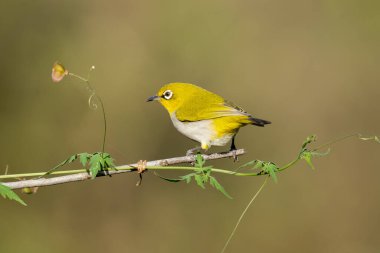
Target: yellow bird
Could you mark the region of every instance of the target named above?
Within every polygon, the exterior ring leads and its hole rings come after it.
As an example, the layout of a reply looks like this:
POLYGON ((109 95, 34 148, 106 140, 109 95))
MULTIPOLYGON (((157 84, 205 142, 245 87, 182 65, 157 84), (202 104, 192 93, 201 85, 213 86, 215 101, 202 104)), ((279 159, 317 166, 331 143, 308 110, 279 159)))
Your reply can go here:
POLYGON ((213 146, 224 146, 232 139, 230 151, 236 150, 234 139, 240 127, 247 125, 254 125, 262 127, 272 122, 260 119, 254 117, 239 107, 224 99, 220 96, 195 85, 186 83, 170 83, 165 85, 159 90, 157 94, 148 98, 146 102, 158 100, 169 113, 171 119, 176 129, 187 137, 200 143, 202 147, 189 150, 187 153, 192 155, 193 151, 201 149, 206 150, 213 146))

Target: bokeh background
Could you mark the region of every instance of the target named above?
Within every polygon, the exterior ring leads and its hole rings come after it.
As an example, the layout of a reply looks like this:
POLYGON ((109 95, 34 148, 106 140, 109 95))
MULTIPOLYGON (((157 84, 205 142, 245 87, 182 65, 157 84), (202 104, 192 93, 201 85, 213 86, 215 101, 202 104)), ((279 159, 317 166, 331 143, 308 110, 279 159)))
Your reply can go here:
MULTIPOLYGON (((311 134, 317 134, 319 144, 357 131, 366 135, 380 134, 379 102, 380 24, 380 1, 327 0, 183 1, 172 0, 156 1, 19 1, 1 0, 0 5, 0 162, 0 169, 9 166, 9 173, 45 171, 74 153, 100 151, 102 136, 102 112, 89 109, 87 102, 89 94, 84 85, 72 78, 67 78, 60 83, 53 83, 50 78, 52 64, 58 59, 72 72, 86 76, 92 64, 97 68, 91 75, 92 84, 104 102, 109 126, 106 148, 116 159, 117 164, 126 164, 142 159, 150 160, 182 155, 195 144, 176 132, 163 108, 158 104, 144 102, 164 84, 176 81, 195 83, 219 94, 241 106, 254 115, 272 121, 272 125, 264 128, 248 127, 241 130, 237 138, 237 147, 243 147, 249 152, 236 165, 230 160, 212 162, 214 166, 230 169, 252 159, 270 160, 281 165, 293 159, 304 139, 311 134)), ((203 191, 194 184, 171 184, 146 172, 142 187, 135 187, 138 175, 128 174, 84 182, 41 188, 36 195, 22 195, 29 207, 23 207, 15 202, 1 200, 0 218, 0 252, 219 252, 243 209, 265 178, 240 178, 220 175, 216 176, 234 198, 230 200, 210 187, 203 191)), ((379 144, 353 138, 332 146, 331 155, 315 160, 316 170, 312 172, 303 162, 281 174, 277 184, 270 182, 248 212, 226 252, 380 252, 380 170, 379 144)), ((178 173, 163 173, 172 177, 178 173)))

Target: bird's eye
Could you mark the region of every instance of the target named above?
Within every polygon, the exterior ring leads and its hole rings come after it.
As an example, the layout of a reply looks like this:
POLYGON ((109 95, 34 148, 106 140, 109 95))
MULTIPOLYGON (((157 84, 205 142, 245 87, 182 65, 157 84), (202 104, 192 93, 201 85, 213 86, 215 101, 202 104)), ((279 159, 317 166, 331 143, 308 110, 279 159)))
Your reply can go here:
POLYGON ((166 90, 163 94, 163 98, 165 98, 167 100, 171 99, 173 95, 173 92, 170 90, 166 90))

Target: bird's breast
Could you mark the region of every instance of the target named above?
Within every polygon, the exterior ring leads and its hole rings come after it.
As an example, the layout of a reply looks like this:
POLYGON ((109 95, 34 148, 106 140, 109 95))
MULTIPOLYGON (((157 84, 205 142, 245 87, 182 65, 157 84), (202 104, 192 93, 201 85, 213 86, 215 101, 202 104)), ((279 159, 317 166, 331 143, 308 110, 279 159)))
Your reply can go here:
POLYGON ((199 142, 202 143, 208 143, 212 140, 215 135, 216 134, 211 120, 204 120, 188 122, 184 122, 180 121, 176 118, 175 113, 171 113, 171 119, 173 123, 173 124, 177 130, 189 138, 199 142))

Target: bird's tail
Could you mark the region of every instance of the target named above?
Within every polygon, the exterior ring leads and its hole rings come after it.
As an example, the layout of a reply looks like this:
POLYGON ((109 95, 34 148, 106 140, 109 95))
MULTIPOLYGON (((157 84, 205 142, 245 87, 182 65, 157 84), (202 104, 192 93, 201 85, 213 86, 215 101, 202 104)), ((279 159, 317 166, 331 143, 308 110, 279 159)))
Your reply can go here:
POLYGON ((271 122, 266 120, 254 118, 252 117, 249 118, 249 119, 252 125, 263 127, 267 124, 271 124, 271 122))

